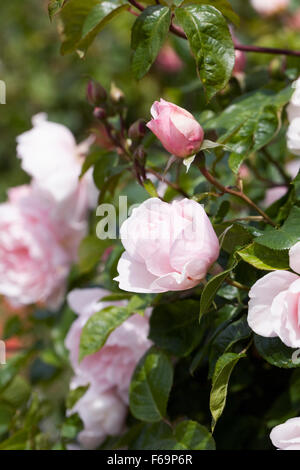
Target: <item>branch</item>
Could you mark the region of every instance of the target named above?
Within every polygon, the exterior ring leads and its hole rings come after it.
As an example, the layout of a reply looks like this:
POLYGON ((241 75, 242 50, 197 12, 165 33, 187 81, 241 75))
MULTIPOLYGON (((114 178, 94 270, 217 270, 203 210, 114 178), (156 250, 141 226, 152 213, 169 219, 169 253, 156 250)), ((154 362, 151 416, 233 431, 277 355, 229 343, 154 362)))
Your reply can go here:
POLYGON ((170 187, 176 191, 182 194, 184 197, 189 198, 189 196, 179 185, 168 180, 159 173, 154 170, 151 168, 145 168, 146 173, 149 173, 153 174, 156 178, 165 183, 170 187))
MULTIPOLYGON (((271 54, 275 54, 291 56, 296 56, 300 57, 300 51, 296 51, 288 49, 273 48, 256 46, 247 45, 243 45, 234 40, 233 41, 235 50, 241 50, 239 51, 249 52, 271 54)), ((182 29, 178 26, 171 23, 170 27, 170 31, 177 36, 182 38, 187 39, 186 35, 182 29)), ((135 0, 128 0, 129 3, 143 13, 145 7, 135 0)), ((133 14, 137 16, 132 10, 128 10, 133 14)))
POLYGON ((227 193, 239 198, 261 215, 265 221, 267 223, 276 228, 276 225, 263 210, 258 207, 248 196, 241 191, 232 189, 233 188, 223 186, 220 182, 215 179, 213 175, 211 175, 204 165, 204 155, 198 154, 195 160, 195 162, 198 167, 200 171, 207 180, 223 193, 227 193))

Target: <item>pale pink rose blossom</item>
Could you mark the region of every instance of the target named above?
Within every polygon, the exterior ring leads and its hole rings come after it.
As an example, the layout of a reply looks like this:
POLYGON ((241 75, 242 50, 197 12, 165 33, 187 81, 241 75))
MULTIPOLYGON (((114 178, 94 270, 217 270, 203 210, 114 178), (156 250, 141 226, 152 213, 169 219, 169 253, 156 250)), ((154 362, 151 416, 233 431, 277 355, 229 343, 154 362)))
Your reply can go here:
POLYGON ((39 302, 53 309, 59 306, 63 298, 66 280, 74 254, 73 252, 76 242, 73 237, 78 240, 82 233, 82 227, 78 227, 78 231, 73 232, 63 218, 57 218, 55 201, 39 190, 26 185, 16 188, 12 188, 9 192, 9 198, 7 202, 0 204, 0 293, 15 305, 25 305, 39 302))
POLYGON ((194 201, 186 199, 169 203, 164 202, 157 198, 151 198, 142 203, 139 207, 134 209, 131 216, 122 224, 120 232, 122 242, 126 251, 121 257, 117 267, 119 275, 115 280, 119 282, 120 289, 131 292, 156 293, 189 289, 196 286, 200 281, 204 279, 208 270, 218 257, 219 253, 219 242, 203 206, 194 201))
POLYGON ((149 324, 148 315, 143 316, 136 314, 131 317, 127 320, 119 327, 111 333, 104 346, 100 351, 85 358, 79 363, 78 358, 79 346, 82 329, 90 317, 95 313, 106 307, 114 305, 124 306, 127 302, 107 302, 100 300, 111 293, 102 289, 94 288, 89 289, 76 289, 70 292, 68 296, 68 302, 71 308, 78 314, 78 318, 72 325, 66 339, 66 346, 70 353, 70 357, 71 363, 79 384, 92 383, 96 385, 99 392, 105 391, 114 388, 125 403, 128 403, 128 390, 132 374, 135 368, 137 363, 146 351, 151 346, 151 342, 147 339, 149 328, 149 324))
POLYGON ((287 9, 288 5, 289 7, 290 0, 251 0, 251 3, 253 7, 257 12, 263 16, 269 16, 280 13, 281 12, 287 9))
POLYGON ((270 438, 273 444, 277 449, 282 450, 300 450, 300 417, 298 417, 289 419, 284 423, 274 427, 270 434, 270 438))
POLYGON ((300 29, 300 8, 299 8, 288 18, 285 20, 285 24, 290 28, 294 30, 299 31, 300 29))
POLYGON ((204 131, 193 115, 184 109, 174 104, 161 99, 160 102, 156 101, 151 108, 151 114, 153 119, 147 123, 147 127, 155 134, 167 151, 176 156, 176 157, 185 158, 194 154, 200 150, 204 137, 204 131))
POLYGON ((119 435, 123 430, 127 413, 127 407, 117 394, 112 390, 105 392, 99 392, 98 388, 94 385, 90 385, 89 389, 78 401, 75 405, 72 410, 68 411, 68 416, 77 412, 82 420, 84 428, 78 435, 79 443, 86 449, 94 449, 101 445, 107 436, 112 436, 119 435))
POLYGON ((248 315, 248 324, 255 333, 265 337, 279 337, 284 344, 292 348, 300 348, 300 275, 300 241, 289 251, 291 268, 299 274, 295 274, 287 271, 274 271, 264 276, 253 285, 249 293, 250 297, 248 315))
POLYGON ((59 202, 63 201, 71 197, 73 202, 74 196, 80 191, 80 197, 85 196, 85 204, 87 208, 91 204, 95 204, 97 191, 91 177, 91 170, 80 180, 79 179, 83 162, 86 155, 92 142, 92 137, 78 145, 77 144, 73 135, 69 129, 63 125, 48 121, 46 114, 42 113, 32 117, 33 128, 17 137, 17 153, 22 162, 22 169, 32 176, 34 183, 42 189, 48 191, 59 202))

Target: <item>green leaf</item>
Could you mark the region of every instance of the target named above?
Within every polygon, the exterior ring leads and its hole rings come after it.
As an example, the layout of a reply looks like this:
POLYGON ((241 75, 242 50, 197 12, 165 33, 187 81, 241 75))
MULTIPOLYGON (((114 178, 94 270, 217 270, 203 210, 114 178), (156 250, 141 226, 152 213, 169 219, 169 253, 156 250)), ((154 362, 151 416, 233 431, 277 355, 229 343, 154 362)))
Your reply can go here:
POLYGON ((77 387, 76 389, 70 390, 68 395, 66 399, 66 405, 67 409, 72 409, 75 405, 83 396, 85 394, 89 387, 89 383, 88 385, 82 386, 77 387))
POLYGON ((231 76, 235 61, 235 54, 232 39, 226 21, 221 13, 215 7, 208 5, 188 5, 188 6, 175 9, 175 15, 178 22, 183 29, 188 39, 191 50, 195 58, 197 67, 197 71, 205 89, 208 100, 225 87, 231 76))
POLYGON ((83 24, 82 31, 82 38, 78 47, 86 50, 93 41, 98 33, 105 27, 107 23, 111 21, 114 17, 118 15, 124 11, 129 9, 128 3, 120 0, 111 0, 107 1, 103 1, 92 8, 89 12, 83 24))
POLYGON ((246 357, 245 353, 238 354, 232 353, 226 353, 220 357, 216 364, 215 370, 213 376, 212 383, 212 387, 210 397, 210 410, 213 418, 212 423, 212 429, 213 431, 218 420, 222 414, 225 407, 227 396, 228 385, 231 374, 234 368, 237 363, 241 358, 246 357))
POLYGON ((113 153, 107 153, 109 154, 102 155, 100 159, 95 163, 93 173, 93 178, 96 185, 101 191, 106 179, 111 176, 115 168, 119 168, 117 166, 118 156, 113 153))
POLYGON ((98 312, 92 315, 84 326, 81 334, 79 352, 79 361, 83 360, 87 356, 95 353, 101 349, 105 343, 109 335, 128 318, 132 313, 125 307, 110 306, 105 308, 98 312))
POLYGON ((214 370, 218 358, 223 354, 228 351, 238 342, 246 339, 250 337, 252 331, 248 325, 246 316, 243 317, 225 327, 216 338, 213 342, 211 346, 210 359, 210 370, 214 370))
POLYGON ((203 426, 194 421, 183 421, 176 426, 174 433, 176 439, 182 448, 189 450, 215 450, 215 443, 213 438, 210 432, 203 426))
POLYGON ((55 15, 60 11, 63 6, 63 5, 65 2, 65 0, 49 0, 48 7, 48 13, 51 21, 55 15))
POLYGON ((90 271, 99 263, 104 252, 107 248, 113 245, 113 241, 108 239, 102 240, 93 235, 89 235, 82 240, 79 247, 78 252, 78 260, 79 268, 81 273, 85 273, 90 271))
POLYGON ((102 0, 69 0, 62 9, 60 15, 63 24, 62 41, 61 51, 62 55, 73 52, 77 49, 82 36, 82 30, 84 22, 89 13, 94 7, 102 2, 102 0))
POLYGON ((266 271, 278 270, 282 270, 289 269, 289 261, 288 252, 283 250, 279 251, 273 250, 264 246, 263 247, 255 243, 253 243, 242 250, 238 251, 237 254, 246 262, 250 264, 258 269, 266 271))
POLYGON ((255 242, 268 248, 275 250, 287 250, 289 249, 300 240, 300 233, 299 229, 300 225, 300 208, 296 207, 293 207, 288 217, 283 226, 278 229, 271 229, 261 236, 256 239, 255 242))
POLYGON ((197 301, 191 300, 184 300, 173 303, 160 305, 154 308, 150 318, 150 331, 149 338, 158 346, 162 348, 166 351, 178 357, 188 355, 198 344, 203 334, 203 331, 199 324, 198 318, 199 314, 199 305, 197 301))
POLYGON ((273 338, 268 338, 255 335, 254 340, 255 345, 260 355, 270 364, 280 368, 287 368, 287 369, 300 367, 300 361, 293 362, 292 356, 297 350, 290 348, 283 344, 281 340, 277 337, 273 338))
POLYGON ((231 267, 217 275, 213 277, 208 281, 203 290, 200 301, 200 319, 208 311, 218 290, 224 281, 229 275, 236 266, 237 266, 238 262, 234 262, 234 263, 231 267))
POLYGON ((226 143, 226 146, 233 152, 229 160, 229 165, 234 172, 237 172, 242 161, 253 151, 257 151, 270 142, 279 130, 280 120, 280 114, 284 105, 289 102, 293 90, 290 86, 277 93, 270 90, 261 90, 249 93, 237 99, 220 114, 206 122, 205 127, 206 130, 213 130, 217 132, 221 143, 226 143))
POLYGON ((75 439, 78 433, 83 430, 84 426, 82 421, 80 417, 77 413, 75 413, 70 416, 67 417, 64 422, 61 429, 61 434, 62 438, 68 441, 75 439))
POLYGON ((151 197, 159 197, 157 190, 155 186, 151 180, 147 179, 143 182, 145 189, 150 196, 151 197))
MULTIPOLYGON (((239 248, 249 244, 253 238, 253 233, 244 225, 236 223, 237 224, 229 224, 225 222, 219 224, 214 224, 214 228, 219 238, 222 239, 222 249, 231 254, 239 248), (224 236, 221 235, 224 234, 224 236)), ((262 233, 257 231, 256 235, 260 235, 262 233)))
POLYGON ((130 399, 130 409, 133 415, 138 419, 148 422, 154 422, 159 421, 166 415, 166 411, 169 394, 173 383, 173 369, 172 364, 167 355, 153 347, 143 356, 135 371, 131 382, 129 395, 130 399))
POLYGON ((231 22, 238 26, 240 21, 238 16, 234 11, 229 1, 227 0, 209 0, 211 1, 205 0, 182 0, 175 5, 177 6, 181 6, 191 4, 203 4, 207 5, 209 3, 217 9, 231 22))
POLYGON ((166 38, 171 21, 171 10, 167 7, 159 5, 155 5, 146 8, 136 20, 132 29, 131 47, 134 52, 132 60, 132 71, 135 78, 140 79, 145 75, 153 63, 166 38))

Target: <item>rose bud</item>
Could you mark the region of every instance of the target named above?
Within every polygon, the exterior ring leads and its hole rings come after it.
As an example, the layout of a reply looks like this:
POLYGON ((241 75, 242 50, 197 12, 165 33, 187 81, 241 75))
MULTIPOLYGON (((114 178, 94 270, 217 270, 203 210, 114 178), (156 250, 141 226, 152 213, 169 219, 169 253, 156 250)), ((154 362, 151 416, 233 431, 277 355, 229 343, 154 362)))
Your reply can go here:
POLYGON ((106 118, 107 114, 105 109, 104 108, 96 107, 93 112, 94 117, 99 120, 102 120, 106 118))
POLYGON ((184 109, 174 104, 161 99, 160 102, 156 101, 151 108, 151 114, 153 119, 147 123, 147 127, 155 134, 167 151, 176 156, 176 157, 185 158, 194 154, 200 150, 204 137, 204 131, 193 115, 184 109))
POLYGON ((86 92, 87 98, 89 102, 92 106, 97 106, 101 104, 106 101, 107 97, 107 95, 106 91, 99 83, 92 80, 91 79, 88 83, 86 92))
POLYGON ((192 200, 184 199, 180 201, 176 200, 169 204, 157 198, 150 198, 133 210, 132 214, 122 225, 120 231, 121 239, 126 251, 121 257, 117 268, 119 275, 115 280, 119 282, 120 289, 131 292, 142 293, 158 293, 184 290, 192 288, 199 284, 205 277, 209 269, 219 256, 219 242, 211 223, 202 205, 192 200))
POLYGON ((146 124, 144 120, 143 119, 139 119, 130 126, 128 133, 128 137, 133 140, 136 140, 141 139, 145 136, 146 132, 146 124))

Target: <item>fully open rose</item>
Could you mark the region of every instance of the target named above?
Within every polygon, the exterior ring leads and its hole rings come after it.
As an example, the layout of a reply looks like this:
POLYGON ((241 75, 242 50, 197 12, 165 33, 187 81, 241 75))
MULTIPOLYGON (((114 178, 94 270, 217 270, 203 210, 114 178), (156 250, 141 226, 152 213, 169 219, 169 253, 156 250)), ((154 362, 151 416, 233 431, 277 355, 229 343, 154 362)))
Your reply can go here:
MULTIPOLYGON (((259 335, 267 337, 274 337, 278 336, 287 346, 296 348, 300 346, 300 277, 296 274, 286 271, 274 271, 264 276, 253 285, 249 293, 250 300, 249 304, 248 319, 249 326, 259 335)), ((290 249, 290 265, 293 270, 300 273, 300 241, 290 249)))
POLYGON ((284 423, 277 426, 273 429, 270 435, 271 440, 274 446, 281 450, 300 450, 300 417, 295 417, 297 418, 292 418, 288 420, 284 423))
MULTIPOLYGON (((66 280, 70 267, 76 256, 78 245, 86 230, 85 220, 72 218, 69 223, 67 214, 62 207, 58 207, 50 194, 32 186, 24 186, 10 189, 8 202, 0 204, 0 293, 4 295, 12 302, 18 305, 36 303, 46 304, 50 308, 56 308, 62 302, 65 289, 66 280)), ((74 209, 76 213, 76 203, 74 209)))
POLYGON ((68 294, 68 304, 79 316, 72 325, 65 342, 67 348, 70 352, 70 358, 75 375, 71 384, 71 389, 83 385, 90 384, 90 388, 83 398, 77 403, 73 411, 77 411, 83 419, 85 427, 80 439, 85 447, 94 447, 100 444, 106 435, 119 433, 123 425, 128 403, 128 392, 131 376, 139 360, 152 343, 147 339, 149 327, 148 312, 143 316, 138 314, 134 315, 113 331, 100 351, 86 357, 79 364, 78 357, 80 338, 84 325, 93 314, 109 306, 125 306, 126 302, 108 302, 100 300, 111 293, 98 288, 76 289, 68 294))
POLYGON ((121 239, 126 251, 121 257, 117 267, 119 275, 116 279, 121 289, 133 292, 155 293, 189 289, 197 285, 206 275, 209 268, 216 260, 219 254, 219 242, 210 221, 205 212, 203 206, 194 201, 186 199, 168 204, 156 198, 151 198, 140 205, 124 223, 121 228, 121 239))

